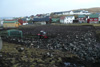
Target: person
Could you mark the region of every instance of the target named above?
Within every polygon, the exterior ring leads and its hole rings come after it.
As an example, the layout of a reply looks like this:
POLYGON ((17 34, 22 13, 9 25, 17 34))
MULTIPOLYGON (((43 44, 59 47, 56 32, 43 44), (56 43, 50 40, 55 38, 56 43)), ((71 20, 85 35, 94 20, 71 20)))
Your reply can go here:
POLYGON ((38 37, 39 39, 44 38, 48 38, 45 31, 41 30, 39 34, 38 33, 38 37))
POLYGON ((45 31, 41 30, 40 33, 40 35, 43 35, 43 32, 45 31))
POLYGON ((43 35, 43 32, 45 31, 41 30, 40 33, 39 38, 41 39, 43 35))
POLYGON ((44 33, 43 31, 43 36, 45 39, 48 38, 45 31, 44 33))

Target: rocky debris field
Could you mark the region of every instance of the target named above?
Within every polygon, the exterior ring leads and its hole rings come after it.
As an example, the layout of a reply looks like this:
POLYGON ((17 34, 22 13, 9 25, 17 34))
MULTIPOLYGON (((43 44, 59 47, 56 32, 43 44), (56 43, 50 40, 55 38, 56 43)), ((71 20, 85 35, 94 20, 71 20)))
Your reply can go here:
POLYGON ((69 66, 74 67, 84 67, 87 65, 82 61, 75 55, 69 52, 64 52, 57 50, 49 50, 43 49, 31 48, 31 49, 24 46, 19 45, 17 44, 13 44, 5 42, 4 43, 3 49, 0 51, 0 67, 65 67, 69 66))
MULTIPOLYGON (((97 37, 96 32, 97 29, 95 27, 91 26, 67 26, 61 25, 63 26, 55 25, 47 25, 43 26, 39 26, 32 28, 26 28, 22 29, 24 28, 19 29, 23 31, 23 35, 27 37, 19 38, 6 38, 8 37, 3 38, 3 42, 4 41, 11 43, 19 44, 26 47, 31 49, 34 48, 42 49, 51 50, 51 51, 54 50, 59 50, 63 52, 69 52, 76 55, 77 57, 78 58, 84 62, 88 62, 84 64, 87 65, 88 65, 87 63, 91 64, 93 66, 92 64, 96 65, 96 63, 100 63, 100 44, 97 40, 99 39, 97 39, 98 35, 97 37), (41 30, 43 30, 47 32, 47 36, 50 38, 47 39, 39 39, 38 40, 37 35, 41 30)), ((65 63, 67 62, 63 63, 66 65, 71 64, 69 63, 65 63)), ((72 65, 74 65, 73 63, 72 65)))

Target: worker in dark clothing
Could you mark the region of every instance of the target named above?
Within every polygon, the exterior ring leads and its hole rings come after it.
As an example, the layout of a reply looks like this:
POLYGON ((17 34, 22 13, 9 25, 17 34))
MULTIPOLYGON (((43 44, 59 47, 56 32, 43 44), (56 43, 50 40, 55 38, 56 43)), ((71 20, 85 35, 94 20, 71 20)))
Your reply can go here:
POLYGON ((43 35, 43 32, 45 31, 41 30, 39 34, 37 35, 39 35, 39 39, 41 39, 43 35))

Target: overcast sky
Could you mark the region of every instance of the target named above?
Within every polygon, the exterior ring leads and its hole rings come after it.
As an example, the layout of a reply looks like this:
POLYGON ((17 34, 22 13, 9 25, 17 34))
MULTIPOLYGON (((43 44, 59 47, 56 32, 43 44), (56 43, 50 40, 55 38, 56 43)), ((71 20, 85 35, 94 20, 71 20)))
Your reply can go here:
POLYGON ((0 0, 0 17, 18 17, 27 16, 39 14, 44 13, 48 13, 60 11, 66 11, 75 9, 86 8, 96 7, 100 7, 100 0, 0 0))

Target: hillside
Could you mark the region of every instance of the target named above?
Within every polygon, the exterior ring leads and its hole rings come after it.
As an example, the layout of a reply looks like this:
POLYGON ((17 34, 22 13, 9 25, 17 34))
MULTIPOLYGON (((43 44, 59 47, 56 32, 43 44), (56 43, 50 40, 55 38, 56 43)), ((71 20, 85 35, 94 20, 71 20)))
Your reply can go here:
MULTIPOLYGON (((93 7, 93 8, 74 9, 74 10, 70 10, 70 11, 75 11, 75 10, 86 10, 86 11, 89 11, 90 13, 100 13, 100 7, 93 7)), ((62 16, 66 16, 66 15, 54 15, 52 12, 50 16, 54 18, 58 18, 62 16)), ((77 17, 77 15, 75 15, 77 17)), ((68 15, 67 15, 68 16, 68 15)))
POLYGON ((81 9, 76 9, 72 11, 79 10, 86 10, 92 13, 100 13, 100 7, 93 7, 95 8, 91 8, 81 9))

